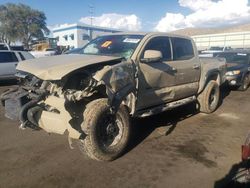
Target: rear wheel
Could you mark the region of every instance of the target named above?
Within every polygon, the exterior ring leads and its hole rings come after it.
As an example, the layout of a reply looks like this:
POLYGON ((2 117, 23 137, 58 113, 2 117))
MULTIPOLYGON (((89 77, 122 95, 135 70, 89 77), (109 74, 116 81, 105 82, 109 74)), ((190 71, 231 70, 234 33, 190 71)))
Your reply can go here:
POLYGON ((131 134, 130 127, 130 119, 129 114, 125 106, 121 105, 116 114, 111 114, 107 99, 98 99, 93 101, 88 105, 84 113, 84 122, 82 125, 82 129, 86 132, 87 136, 84 140, 81 141, 81 148, 90 158, 101 161, 110 161, 115 159, 121 155, 124 151, 128 143, 131 134))
POLYGON ((248 89, 250 81, 249 79, 249 75, 245 75, 243 79, 243 82, 242 85, 237 89, 241 91, 246 91, 248 89))
POLYGON ((220 94, 220 90, 219 86, 216 81, 212 80, 210 81, 209 81, 206 87, 202 93, 198 96, 198 101, 200 109, 201 112, 206 113, 210 113, 214 112, 217 108, 219 103, 220 94))

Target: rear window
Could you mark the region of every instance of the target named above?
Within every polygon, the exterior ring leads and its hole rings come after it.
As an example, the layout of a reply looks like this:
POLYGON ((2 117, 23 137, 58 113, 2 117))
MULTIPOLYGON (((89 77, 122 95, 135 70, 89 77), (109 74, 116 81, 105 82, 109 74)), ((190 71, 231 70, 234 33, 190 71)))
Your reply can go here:
POLYGON ((173 50, 173 59, 176 60, 186 60, 190 59, 194 57, 194 52, 191 40, 186 39, 182 38, 171 38, 173 50))
POLYGON ((0 63, 16 62, 18 62, 18 60, 14 52, 0 52, 0 63))

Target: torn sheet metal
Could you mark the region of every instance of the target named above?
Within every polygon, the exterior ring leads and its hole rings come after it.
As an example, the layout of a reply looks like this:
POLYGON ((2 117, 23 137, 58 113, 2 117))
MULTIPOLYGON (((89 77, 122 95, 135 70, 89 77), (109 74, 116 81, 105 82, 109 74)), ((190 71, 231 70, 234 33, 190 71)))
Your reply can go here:
MULTIPOLYGON (((99 71, 97 71, 93 78, 100 82, 102 82, 106 85, 107 89, 107 93, 111 107, 118 108, 122 101, 126 98, 127 98, 130 93, 135 93, 136 89, 135 68, 133 63, 131 62, 125 62, 125 61, 118 64, 111 66, 106 66, 102 69, 99 71)), ((135 99, 135 97, 132 98, 135 99)))

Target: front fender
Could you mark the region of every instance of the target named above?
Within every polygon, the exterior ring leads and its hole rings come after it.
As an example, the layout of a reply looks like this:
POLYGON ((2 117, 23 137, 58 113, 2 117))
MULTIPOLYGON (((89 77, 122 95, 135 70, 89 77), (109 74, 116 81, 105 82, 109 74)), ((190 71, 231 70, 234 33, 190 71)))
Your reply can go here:
POLYGON ((124 61, 120 63, 112 66, 106 66, 102 69, 96 72, 93 78, 98 81, 103 83, 106 87, 106 92, 108 96, 110 106, 111 106, 112 110, 116 111, 120 105, 123 100, 131 93, 135 93, 136 89, 135 68, 135 64, 134 64, 130 61, 124 61))

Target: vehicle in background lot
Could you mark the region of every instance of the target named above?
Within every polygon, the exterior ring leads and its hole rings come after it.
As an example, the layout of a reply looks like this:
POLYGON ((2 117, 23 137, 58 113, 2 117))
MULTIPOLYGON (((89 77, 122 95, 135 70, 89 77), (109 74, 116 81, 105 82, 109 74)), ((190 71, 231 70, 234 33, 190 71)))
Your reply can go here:
POLYGON ((9 45, 5 43, 0 43, 0 50, 11 50, 9 45))
POLYGON ((4 43, 0 43, 0 50, 5 50, 20 51, 25 51, 24 47, 21 45, 13 45, 9 46, 8 44, 4 43))
POLYGON ((199 57, 216 57, 217 53, 224 52, 232 49, 232 48, 227 46, 223 47, 218 47, 214 46, 216 47, 211 47, 207 50, 203 50, 199 53, 199 57))
POLYGON ((32 51, 29 52, 35 57, 38 58, 43 57, 56 55, 57 43, 57 39, 53 38, 45 38, 44 40, 34 41, 33 42, 32 46, 31 44, 32 51))
POLYGON ((29 51, 31 55, 32 54, 35 58, 47 57, 48 56, 52 56, 56 55, 56 51, 53 49, 45 49, 42 51, 29 51))
POLYGON ((84 151, 91 159, 107 161, 114 160, 123 153, 129 141, 131 133, 130 117, 143 117, 153 115, 192 102, 197 102, 201 112, 212 113, 218 106, 220 95, 219 86, 225 81, 225 58, 199 58, 194 41, 188 37, 164 33, 118 33, 110 35, 101 36, 91 41, 82 49, 81 54, 63 55, 26 61, 18 65, 17 69, 24 83, 18 89, 5 92, 1 98, 6 110, 6 117, 20 120, 22 128, 29 127, 36 130, 42 129, 48 132, 62 134, 68 132, 69 138, 78 139, 84 151), (12 111, 14 106, 17 111, 12 111))
POLYGON ((226 79, 228 84, 231 86, 235 86, 239 89, 238 90, 244 91, 248 89, 250 82, 250 50, 231 50, 233 51, 222 52, 217 54, 217 57, 222 57, 226 59, 227 65, 226 79))
POLYGON ((24 49, 24 46, 16 45, 11 45, 10 48, 12 51, 28 51, 24 49))
POLYGON ((0 80, 13 79, 17 77, 15 77, 16 71, 16 67, 18 63, 19 62, 21 61, 30 59, 34 58, 30 53, 23 51, 16 51, 4 50, 0 50, 0 80))

